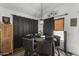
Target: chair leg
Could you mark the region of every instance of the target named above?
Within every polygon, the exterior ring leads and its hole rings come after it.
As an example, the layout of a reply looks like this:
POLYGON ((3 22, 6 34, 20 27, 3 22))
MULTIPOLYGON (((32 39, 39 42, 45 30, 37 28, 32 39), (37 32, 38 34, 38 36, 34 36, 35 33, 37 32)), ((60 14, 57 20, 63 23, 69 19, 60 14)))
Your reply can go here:
POLYGON ((58 48, 57 47, 58 55, 59 57, 60 55, 60 53, 58 48))
POLYGON ((25 50, 24 56, 27 56, 27 52, 25 50))
POLYGON ((30 52, 29 51, 25 51, 24 56, 30 56, 30 52))

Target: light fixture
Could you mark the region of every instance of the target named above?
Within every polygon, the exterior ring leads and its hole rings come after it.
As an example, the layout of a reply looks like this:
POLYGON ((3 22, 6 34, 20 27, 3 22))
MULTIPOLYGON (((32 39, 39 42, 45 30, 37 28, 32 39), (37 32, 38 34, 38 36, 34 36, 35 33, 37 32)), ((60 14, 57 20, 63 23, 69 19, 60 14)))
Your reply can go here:
POLYGON ((53 11, 49 13, 48 18, 52 17, 53 15, 53 17, 57 15, 58 13, 58 11, 53 11))
POLYGON ((41 25, 45 22, 41 20, 40 23, 41 25))
POLYGON ((42 22, 43 18, 42 20, 43 16, 43 3, 41 3, 41 14, 40 18, 42 19, 40 19, 42 22))

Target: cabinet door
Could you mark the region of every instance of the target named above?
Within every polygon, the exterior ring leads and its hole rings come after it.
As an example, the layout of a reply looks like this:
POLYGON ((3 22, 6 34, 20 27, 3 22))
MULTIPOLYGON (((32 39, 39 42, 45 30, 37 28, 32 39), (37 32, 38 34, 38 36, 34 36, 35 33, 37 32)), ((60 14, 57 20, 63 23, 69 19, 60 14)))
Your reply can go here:
POLYGON ((31 20, 29 18, 29 34, 31 34, 31 20))
POLYGON ((28 25, 28 20, 26 19, 24 19, 24 33, 25 35, 28 34, 28 27, 27 29, 28 25))
POLYGON ((14 27, 10 24, 3 24, 2 27, 2 34, 1 32, 2 36, 1 43, 2 43, 1 52, 4 53, 8 53, 12 52, 13 47, 12 44, 13 38, 12 40, 13 36, 12 30, 13 32, 12 27, 14 27))
POLYGON ((33 31, 32 25, 33 27, 32 20, 31 18, 30 23, 30 32, 32 35, 32 29, 33 31))
POLYGON ((24 26, 23 24, 24 28, 24 35, 27 35, 29 32, 29 26, 28 19, 26 18, 24 18, 24 26))
POLYGON ((33 29, 34 33, 38 33, 38 21, 36 20, 34 20, 33 25, 33 29))
POLYGON ((1 50, 1 24, 0 26, 0 52, 1 50))
POLYGON ((35 21, 35 27, 36 25, 35 29, 35 33, 38 33, 38 20, 35 21))

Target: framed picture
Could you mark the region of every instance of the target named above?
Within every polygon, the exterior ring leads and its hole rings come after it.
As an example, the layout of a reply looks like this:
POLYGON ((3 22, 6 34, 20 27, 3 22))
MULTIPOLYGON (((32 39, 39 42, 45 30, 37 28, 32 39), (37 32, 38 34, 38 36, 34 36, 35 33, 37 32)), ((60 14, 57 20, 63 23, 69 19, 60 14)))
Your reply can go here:
POLYGON ((77 18, 72 18, 70 21, 70 26, 75 27, 77 26, 77 18))
POLYGON ((3 16, 2 19, 3 24, 10 24, 10 17, 7 17, 3 16))

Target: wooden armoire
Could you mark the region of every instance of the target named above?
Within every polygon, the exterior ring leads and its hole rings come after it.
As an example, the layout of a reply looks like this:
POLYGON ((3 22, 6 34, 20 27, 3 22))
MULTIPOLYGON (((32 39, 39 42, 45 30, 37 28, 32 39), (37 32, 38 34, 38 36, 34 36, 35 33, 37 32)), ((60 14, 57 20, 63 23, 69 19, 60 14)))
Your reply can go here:
POLYGON ((13 25, 11 24, 1 24, 0 27, 0 53, 3 55, 8 54, 13 52, 13 25))

